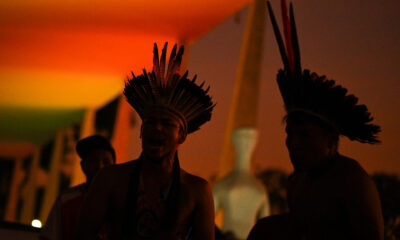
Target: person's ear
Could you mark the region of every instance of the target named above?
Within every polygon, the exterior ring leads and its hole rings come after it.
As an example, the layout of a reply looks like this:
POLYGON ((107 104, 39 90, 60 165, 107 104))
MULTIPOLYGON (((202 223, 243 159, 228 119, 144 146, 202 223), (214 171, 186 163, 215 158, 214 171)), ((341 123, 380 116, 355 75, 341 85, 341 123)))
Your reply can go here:
POLYGON ((187 133, 185 131, 184 132, 182 128, 180 128, 179 133, 178 143, 181 144, 186 140, 187 133))

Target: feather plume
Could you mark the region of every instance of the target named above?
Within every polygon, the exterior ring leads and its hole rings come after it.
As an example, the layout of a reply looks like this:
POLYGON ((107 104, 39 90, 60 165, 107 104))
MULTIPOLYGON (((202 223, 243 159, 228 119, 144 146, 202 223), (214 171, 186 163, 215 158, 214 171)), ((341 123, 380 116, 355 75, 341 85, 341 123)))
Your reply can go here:
POLYGON ((332 125, 338 130, 340 134, 347 137, 351 140, 355 140, 364 143, 378 143, 377 134, 381 131, 379 126, 372 123, 373 119, 366 106, 358 104, 358 99, 353 95, 348 93, 347 89, 339 85, 336 85, 334 80, 329 80, 324 76, 320 76, 307 70, 302 71, 300 56, 300 52, 295 21, 292 4, 290 4, 290 17, 288 20, 287 9, 285 0, 281 0, 282 14, 286 47, 282 39, 271 5, 267 2, 269 14, 284 66, 284 70, 279 70, 277 76, 277 82, 288 114, 299 111, 316 116, 332 125))
POLYGON ((148 72, 144 69, 142 75, 136 76, 132 73, 132 77, 125 82, 124 94, 128 102, 137 112, 142 119, 145 118, 148 111, 155 106, 162 107, 169 109, 183 119, 187 128, 187 132, 191 133, 199 129, 201 125, 210 120, 212 111, 215 105, 212 101, 211 97, 208 95, 209 87, 205 90, 203 89, 205 82, 199 85, 196 84, 196 75, 190 81, 187 70, 182 76, 179 73, 184 49, 182 45, 177 52, 177 45, 174 45, 169 58, 168 67, 166 68, 166 61, 167 43, 165 43, 160 60, 159 58, 157 45, 154 43, 153 72, 148 72), (165 68, 168 71, 165 73, 165 68))

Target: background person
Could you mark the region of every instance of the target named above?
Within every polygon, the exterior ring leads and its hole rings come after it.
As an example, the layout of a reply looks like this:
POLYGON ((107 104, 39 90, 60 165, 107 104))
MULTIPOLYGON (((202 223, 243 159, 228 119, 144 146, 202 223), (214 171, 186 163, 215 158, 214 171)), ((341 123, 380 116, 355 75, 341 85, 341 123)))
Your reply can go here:
POLYGON ((294 170, 288 181, 287 194, 289 210, 288 214, 275 216, 258 221, 247 239, 305 239, 309 240, 326 239, 383 239, 383 220, 379 196, 373 181, 360 165, 354 160, 338 153, 339 135, 345 136, 352 140, 356 140, 362 143, 379 143, 377 137, 380 127, 371 123, 373 119, 368 111, 366 105, 357 105, 358 99, 353 95, 347 95, 347 89, 324 77, 301 68, 300 55, 292 6, 290 6, 290 21, 287 14, 285 1, 282 1, 282 14, 286 45, 284 44, 269 3, 268 8, 285 68, 278 71, 277 80, 287 113, 285 120, 287 137, 286 144, 294 170))
MULTIPOLYGON (((80 164, 83 172, 86 177, 86 182, 68 189, 60 194, 53 206, 40 236, 41 239, 56 240, 67 240, 72 239, 72 236, 75 229, 82 203, 88 192, 89 187, 94 177, 98 172, 102 168, 116 163, 116 158, 115 151, 107 139, 99 135, 95 135, 79 140, 76 146, 76 150, 81 160, 80 164)), ((103 238, 102 233, 97 236, 103 238)))

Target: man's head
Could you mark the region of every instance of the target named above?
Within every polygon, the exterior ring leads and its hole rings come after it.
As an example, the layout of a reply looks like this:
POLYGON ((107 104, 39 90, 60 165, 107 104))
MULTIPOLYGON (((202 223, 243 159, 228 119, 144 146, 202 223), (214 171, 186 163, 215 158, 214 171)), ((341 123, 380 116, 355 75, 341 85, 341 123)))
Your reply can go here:
POLYGON ((90 183, 99 170, 104 167, 110 165, 115 164, 116 160, 115 151, 107 139, 99 135, 95 135, 79 140, 76 146, 76 150, 81 159, 80 163, 83 171, 86 177, 88 183, 90 183))
POLYGON ((292 5, 288 14, 285 0, 281 2, 284 36, 281 35, 271 4, 267 1, 269 15, 283 62, 284 68, 279 70, 276 78, 285 107, 288 113, 287 126, 288 137, 287 144, 295 168, 298 163, 295 159, 299 159, 303 155, 310 159, 319 159, 325 154, 326 146, 331 146, 332 142, 336 142, 336 148, 339 135, 346 136, 351 140, 355 140, 364 143, 380 143, 376 136, 380 131, 380 126, 371 123, 373 119, 366 106, 362 104, 358 104, 358 98, 352 94, 349 94, 347 89, 324 76, 303 68, 302 70, 300 54, 300 49, 298 40, 295 20, 292 5), (297 143, 298 133, 305 132, 313 136, 299 136, 300 142, 297 143), (321 151, 318 156, 311 155, 312 149, 321 151), (301 112, 304 114, 300 119, 298 114, 292 115, 301 112), (304 118, 306 112, 309 116, 304 118), (298 150, 300 145, 303 150, 298 150), (331 126, 334 126, 333 132, 331 126))
POLYGON ((156 43, 154 46, 153 69, 151 72, 143 71, 143 74, 136 76, 132 73, 132 77, 125 82, 124 94, 129 104, 133 107, 144 122, 149 116, 155 108, 161 108, 168 109, 169 112, 177 116, 182 123, 182 129, 185 133, 184 135, 197 131, 202 125, 210 120, 212 111, 215 105, 208 93, 210 87, 203 89, 205 83, 197 84, 195 75, 192 80, 188 78, 188 71, 182 75, 179 73, 183 52, 183 45, 177 51, 177 44, 173 47, 167 65, 167 43, 165 43, 160 59, 156 43))
POLYGON ((288 149, 291 161, 294 167, 295 171, 305 171, 317 166, 334 154, 337 154, 339 135, 336 129, 323 120, 304 112, 292 112, 286 116, 286 130, 287 136, 286 141, 286 145, 288 149))
POLYGON ((149 158, 155 161, 160 161, 164 157, 175 153, 179 145, 185 141, 187 133, 183 119, 175 113, 169 109, 160 107, 155 108, 151 109, 144 119, 142 125, 141 130, 142 146, 144 154, 149 158))

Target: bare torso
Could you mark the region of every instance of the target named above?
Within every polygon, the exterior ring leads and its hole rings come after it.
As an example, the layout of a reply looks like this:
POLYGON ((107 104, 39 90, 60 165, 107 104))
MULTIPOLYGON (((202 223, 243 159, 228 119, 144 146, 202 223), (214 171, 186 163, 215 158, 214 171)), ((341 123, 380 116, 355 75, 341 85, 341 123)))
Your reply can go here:
POLYGON ((301 235, 307 236, 307 239, 362 239, 368 236, 372 239, 379 239, 382 217, 380 207, 379 198, 374 184, 368 175, 356 161, 342 156, 339 156, 315 170, 301 173, 296 173, 289 179, 288 190, 288 203, 295 225, 301 235))
MULTIPOLYGON (((108 167, 97 176, 96 185, 90 191, 84 207, 89 209, 83 210, 80 229, 78 229, 78 234, 87 230, 85 229, 88 225, 83 222, 89 222, 89 229, 92 223, 95 229, 99 222, 106 222, 109 239, 130 239, 134 240, 143 238, 138 236, 136 226, 127 226, 127 218, 134 217, 127 214, 127 206, 132 203, 127 203, 129 185, 132 173, 137 166, 137 161, 132 161, 127 163, 108 167), (131 230, 132 234, 126 234, 126 228, 131 230)), ((146 239, 172 239, 177 240, 184 239, 190 231, 194 236, 203 237, 212 234, 208 230, 214 227, 213 221, 209 222, 213 217, 213 206, 211 192, 208 183, 201 178, 190 174, 181 169, 180 172, 180 185, 177 204, 178 208, 175 218, 167 220, 168 227, 163 227, 152 234, 152 236, 146 239)), ((168 208, 164 206, 153 206, 159 208, 168 208)), ((137 208, 141 203, 138 200, 137 208)), ((166 212, 169 209, 161 209, 166 212)))
POLYGON ((339 155, 330 162, 312 171, 295 173, 290 177, 287 190, 288 202, 290 212, 287 214, 264 219, 258 222, 252 231, 248 239, 251 240, 263 239, 268 236, 268 239, 305 239, 309 240, 326 239, 383 239, 383 221, 378 194, 374 184, 369 176, 356 161, 339 155))

